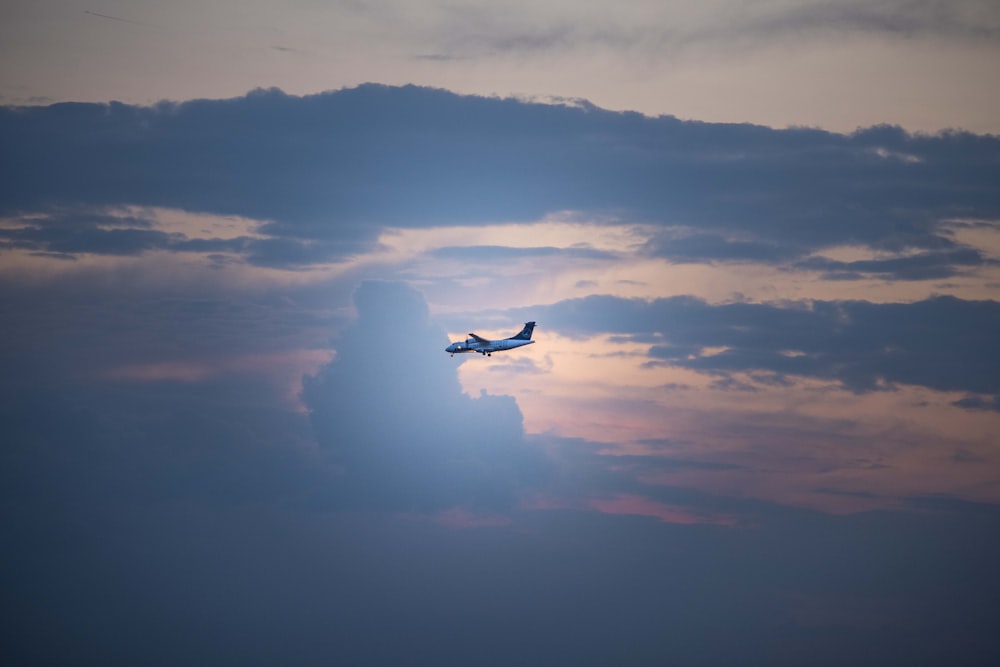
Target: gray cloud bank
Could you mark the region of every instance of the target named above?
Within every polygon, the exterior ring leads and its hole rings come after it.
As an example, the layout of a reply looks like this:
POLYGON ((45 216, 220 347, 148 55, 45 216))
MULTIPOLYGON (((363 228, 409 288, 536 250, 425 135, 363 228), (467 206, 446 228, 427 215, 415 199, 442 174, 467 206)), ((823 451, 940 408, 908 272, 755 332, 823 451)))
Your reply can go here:
POLYGON ((536 220, 555 211, 571 210, 697 232, 679 237, 672 231, 651 244, 646 251, 676 261, 749 260, 785 263, 830 245, 853 244, 888 252, 919 250, 926 256, 899 264, 843 265, 807 263, 802 266, 836 275, 854 273, 906 279, 949 275, 990 260, 953 240, 946 223, 953 218, 995 220, 1000 217, 998 138, 957 132, 924 137, 883 125, 843 135, 817 130, 703 123, 606 111, 584 104, 572 107, 457 95, 427 88, 368 85, 300 98, 262 89, 238 99, 162 103, 148 108, 121 104, 64 104, 0 109, 0 214, 22 217, 25 228, 0 232, 4 246, 53 253, 138 253, 152 248, 243 252, 249 261, 271 266, 293 266, 324 261, 369 248, 382 227, 483 223, 501 220, 536 220), (161 234, 141 226, 95 229, 94 210, 124 204, 171 207, 265 220, 264 238, 199 241, 161 234))

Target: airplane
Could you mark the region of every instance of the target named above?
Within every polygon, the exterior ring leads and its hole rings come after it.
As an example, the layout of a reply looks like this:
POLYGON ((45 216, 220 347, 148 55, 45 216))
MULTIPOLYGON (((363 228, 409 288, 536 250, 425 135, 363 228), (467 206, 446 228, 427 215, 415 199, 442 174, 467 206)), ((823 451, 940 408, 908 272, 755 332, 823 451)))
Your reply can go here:
POLYGON ((508 350, 534 343, 531 337, 536 322, 525 322, 524 328, 516 335, 506 339, 498 340, 489 340, 481 337, 474 333, 469 333, 466 341, 452 343, 444 349, 453 356, 458 353, 478 352, 486 356, 491 356, 492 352, 508 350))

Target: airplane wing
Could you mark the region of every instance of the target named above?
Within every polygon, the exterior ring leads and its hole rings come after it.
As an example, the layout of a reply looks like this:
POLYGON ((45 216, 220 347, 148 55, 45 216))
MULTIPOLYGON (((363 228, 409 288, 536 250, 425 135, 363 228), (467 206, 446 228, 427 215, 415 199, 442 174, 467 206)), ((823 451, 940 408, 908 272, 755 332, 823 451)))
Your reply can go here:
POLYGON ((468 335, 471 339, 472 338, 481 343, 487 343, 491 342, 489 340, 470 332, 468 335))

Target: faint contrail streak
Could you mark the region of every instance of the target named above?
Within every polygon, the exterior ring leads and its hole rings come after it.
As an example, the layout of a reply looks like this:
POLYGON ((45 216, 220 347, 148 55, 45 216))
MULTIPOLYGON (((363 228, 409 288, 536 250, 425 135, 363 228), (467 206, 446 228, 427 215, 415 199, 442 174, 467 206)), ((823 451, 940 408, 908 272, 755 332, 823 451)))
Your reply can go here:
POLYGON ((142 23, 123 18, 113 16, 91 11, 89 10, 85 10, 84 13, 95 17, 128 23, 136 25, 143 25, 142 23))

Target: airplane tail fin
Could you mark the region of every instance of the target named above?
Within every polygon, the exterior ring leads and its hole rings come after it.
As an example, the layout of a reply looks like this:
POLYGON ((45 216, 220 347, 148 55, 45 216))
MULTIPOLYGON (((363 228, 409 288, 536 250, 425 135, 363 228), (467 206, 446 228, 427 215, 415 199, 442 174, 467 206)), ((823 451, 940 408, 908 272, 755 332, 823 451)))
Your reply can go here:
POLYGON ((530 340, 536 323, 533 321, 529 322, 526 322, 524 328, 516 335, 511 338, 513 340, 530 340))

